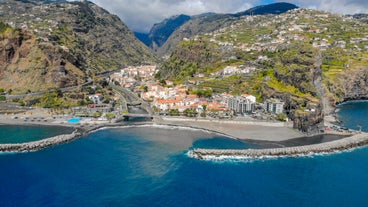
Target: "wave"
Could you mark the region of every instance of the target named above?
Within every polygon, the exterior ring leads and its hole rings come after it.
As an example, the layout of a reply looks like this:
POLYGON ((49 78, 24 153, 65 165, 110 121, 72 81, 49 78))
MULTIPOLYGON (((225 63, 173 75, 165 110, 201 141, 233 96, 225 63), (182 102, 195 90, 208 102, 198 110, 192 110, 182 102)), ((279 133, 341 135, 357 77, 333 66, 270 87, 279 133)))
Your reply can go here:
POLYGON ((107 126, 96 129, 90 132, 94 132, 102 130, 111 129, 115 129, 134 128, 156 128, 160 129, 177 130, 196 131, 204 132, 210 134, 214 133, 212 131, 200 128, 196 128, 183 126, 170 125, 154 124, 144 124, 140 125, 135 125, 117 126, 107 126))
POLYGON ((342 150, 337 150, 329 152, 323 152, 315 153, 313 152, 301 154, 297 154, 283 155, 273 156, 267 155, 255 157, 242 155, 231 156, 227 155, 222 155, 218 156, 212 155, 203 155, 200 157, 196 155, 193 151, 194 150, 190 150, 185 153, 187 157, 192 158, 199 160, 205 161, 209 161, 217 163, 237 163, 239 162, 244 163, 249 163, 257 161, 265 161, 282 159, 289 158, 312 158, 324 156, 329 156, 355 151, 353 150, 361 149, 366 147, 368 146, 360 146, 362 147, 358 147, 342 150))

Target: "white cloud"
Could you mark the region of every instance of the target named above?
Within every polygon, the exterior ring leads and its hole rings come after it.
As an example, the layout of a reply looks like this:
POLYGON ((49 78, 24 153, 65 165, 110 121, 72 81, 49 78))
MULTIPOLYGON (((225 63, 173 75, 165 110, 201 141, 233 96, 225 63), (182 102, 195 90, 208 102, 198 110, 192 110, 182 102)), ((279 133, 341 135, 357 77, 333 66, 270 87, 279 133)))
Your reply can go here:
MULTIPOLYGON (((306 8, 310 8, 319 10, 328 11, 334 13, 346 14, 363 13, 368 13, 368 4, 367 0, 288 0, 287 2, 296 4, 300 7, 306 8)), ((279 1, 284 1, 282 0, 276 0, 279 1)))
POLYGON ((160 22, 164 19, 174 15, 182 14, 193 15, 207 12, 226 13, 233 13, 245 10, 258 5, 276 2, 285 2, 293 3, 300 7, 306 8, 310 8, 344 14, 363 13, 368 13, 368 5, 367 0, 90 0, 110 12, 119 16, 132 30, 142 32, 148 32, 154 23, 160 22))
POLYGON ((260 4, 260 0, 233 0, 229 1, 225 0, 133 0, 91 0, 91 1, 104 8, 110 12, 117 15, 134 31, 146 32, 151 28, 154 23, 160 22, 164 19, 174 15, 181 14, 194 15, 207 12, 226 13, 232 13, 246 10, 256 5, 260 4))

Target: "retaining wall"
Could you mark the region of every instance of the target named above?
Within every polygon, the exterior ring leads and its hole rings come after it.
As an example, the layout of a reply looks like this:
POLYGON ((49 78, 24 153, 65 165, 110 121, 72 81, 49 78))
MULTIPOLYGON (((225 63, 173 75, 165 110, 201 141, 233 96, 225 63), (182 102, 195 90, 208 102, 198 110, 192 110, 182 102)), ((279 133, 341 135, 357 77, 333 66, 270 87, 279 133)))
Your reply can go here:
POLYGON ((185 122, 183 121, 192 122, 196 122, 213 123, 217 123, 221 124, 223 123, 230 124, 249 125, 265 126, 272 127, 284 127, 288 125, 286 122, 280 122, 260 121, 247 121, 227 120, 219 120, 215 119, 211 120, 212 119, 191 118, 186 118, 166 117, 162 117, 162 120, 167 121, 178 121, 185 122))

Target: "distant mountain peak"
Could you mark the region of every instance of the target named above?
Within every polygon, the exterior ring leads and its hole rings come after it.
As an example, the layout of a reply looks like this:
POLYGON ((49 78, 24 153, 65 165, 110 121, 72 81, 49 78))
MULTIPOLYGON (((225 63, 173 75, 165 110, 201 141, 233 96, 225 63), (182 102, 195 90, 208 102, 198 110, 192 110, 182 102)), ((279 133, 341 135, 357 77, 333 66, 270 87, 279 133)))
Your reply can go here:
MULTIPOLYGON (((179 30, 182 26, 188 22, 194 22, 197 20, 201 21, 199 26, 198 23, 194 23, 191 27, 198 27, 198 29, 193 29, 189 35, 195 35, 201 31, 205 31, 209 32, 217 28, 216 25, 221 25, 229 21, 233 21, 230 19, 248 15, 257 15, 276 14, 280 14, 288 11, 294 9, 298 8, 296 5, 288 3, 282 2, 258 6, 239 13, 233 14, 219 14, 210 12, 192 16, 184 15, 182 14, 173 16, 162 21, 162 22, 154 24, 154 25, 150 31, 149 34, 135 33, 138 38, 148 46, 155 51, 160 51, 166 54, 165 43, 170 42, 171 36, 179 30)), ((183 38, 181 34, 176 34, 177 38, 181 39, 183 38)), ((178 40, 173 42, 178 42, 178 40)))
POLYGON ((299 8, 299 7, 293 4, 284 2, 277 2, 279 3, 274 3, 266 5, 257 6, 242 12, 240 12, 234 15, 235 16, 253 15, 257 15, 276 14, 280 14, 288 11, 294 9, 299 8))

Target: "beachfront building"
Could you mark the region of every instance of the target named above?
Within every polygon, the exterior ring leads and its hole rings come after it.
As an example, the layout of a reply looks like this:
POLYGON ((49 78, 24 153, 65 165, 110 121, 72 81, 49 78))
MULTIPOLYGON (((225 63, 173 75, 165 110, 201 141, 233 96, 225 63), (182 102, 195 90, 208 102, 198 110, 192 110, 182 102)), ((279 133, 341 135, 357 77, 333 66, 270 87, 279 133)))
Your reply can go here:
POLYGON ((284 103, 278 99, 269 99, 264 102, 264 108, 266 112, 274 113, 275 114, 279 114, 283 113, 284 103))
POLYGON ((254 112, 255 109, 256 99, 254 96, 246 94, 244 94, 240 96, 232 96, 228 98, 228 107, 232 110, 237 114, 243 114, 250 113, 254 112))
POLYGON ((93 117, 95 113, 99 112, 100 113, 108 113, 113 111, 113 109, 112 105, 108 104, 90 104, 86 107, 76 107, 72 108, 74 116, 79 117, 93 117))

